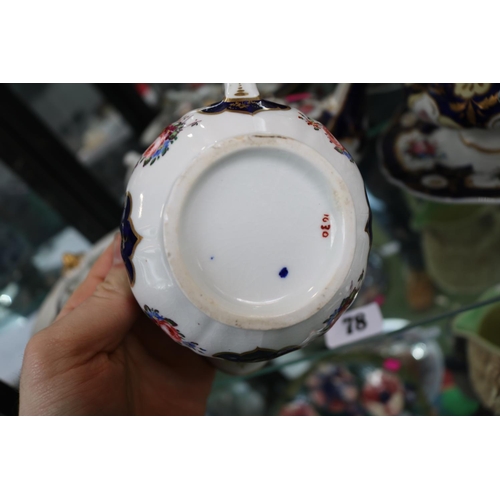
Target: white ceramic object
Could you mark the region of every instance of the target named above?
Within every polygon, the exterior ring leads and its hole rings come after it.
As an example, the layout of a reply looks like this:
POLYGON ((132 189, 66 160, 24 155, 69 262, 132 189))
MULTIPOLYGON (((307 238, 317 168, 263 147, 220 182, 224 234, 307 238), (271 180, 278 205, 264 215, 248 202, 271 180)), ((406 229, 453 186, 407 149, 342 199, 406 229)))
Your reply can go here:
POLYGON ((302 347, 328 330, 356 296, 364 276, 371 239, 370 212, 361 176, 350 155, 320 123, 310 120, 297 110, 261 99, 255 84, 226 84, 226 99, 214 105, 188 113, 166 129, 140 159, 129 181, 122 225, 122 252, 135 297, 148 316, 176 341, 202 355, 233 362, 263 362, 302 347))
POLYGON ((379 145, 383 171, 389 181, 407 190, 413 195, 432 201, 457 204, 500 204, 500 129, 483 129, 479 128, 459 129, 430 126, 413 112, 407 112, 398 117, 385 133, 379 145))

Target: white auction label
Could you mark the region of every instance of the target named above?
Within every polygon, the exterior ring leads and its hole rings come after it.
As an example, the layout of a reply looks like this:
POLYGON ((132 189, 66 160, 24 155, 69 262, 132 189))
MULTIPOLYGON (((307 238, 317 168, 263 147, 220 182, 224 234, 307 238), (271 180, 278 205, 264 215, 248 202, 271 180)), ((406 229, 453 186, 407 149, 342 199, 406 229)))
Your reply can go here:
POLYGON ((373 302, 364 306, 349 310, 340 317, 330 330, 326 332, 325 339, 326 346, 330 349, 356 342, 369 337, 383 333, 383 317, 379 305, 373 302))

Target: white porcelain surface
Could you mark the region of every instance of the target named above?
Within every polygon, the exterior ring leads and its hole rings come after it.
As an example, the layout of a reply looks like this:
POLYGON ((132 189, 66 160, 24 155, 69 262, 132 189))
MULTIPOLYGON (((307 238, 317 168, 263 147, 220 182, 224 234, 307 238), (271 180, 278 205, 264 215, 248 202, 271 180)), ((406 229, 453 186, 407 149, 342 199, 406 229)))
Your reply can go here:
POLYGON ((311 121, 295 109, 268 109, 265 102, 245 107, 245 99, 257 99, 254 84, 230 84, 225 87, 231 109, 209 115, 199 110, 187 114, 151 148, 135 168, 128 185, 131 208, 127 223, 135 235, 133 249, 128 251, 134 271, 132 290, 139 303, 153 320, 177 341, 203 355, 232 360, 231 354, 244 361, 261 361, 305 345, 331 326, 327 320, 340 309, 346 309, 361 285, 370 245, 368 230, 369 210, 362 180, 357 167, 335 139, 319 123, 311 121), (169 133, 173 139, 164 153, 144 164, 157 147, 162 148, 169 133), (263 354, 248 354, 257 350, 263 354))

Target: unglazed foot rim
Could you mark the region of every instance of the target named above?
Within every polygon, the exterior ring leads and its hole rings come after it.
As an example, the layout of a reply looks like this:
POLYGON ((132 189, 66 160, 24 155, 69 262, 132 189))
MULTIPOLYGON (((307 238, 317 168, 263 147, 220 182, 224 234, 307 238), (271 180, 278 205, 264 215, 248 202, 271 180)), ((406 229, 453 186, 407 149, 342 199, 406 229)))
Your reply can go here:
POLYGON ((345 279, 352 264, 356 242, 356 226, 353 200, 342 178, 325 158, 307 145, 296 140, 279 136, 253 134, 226 139, 203 151, 174 185, 163 211, 163 234, 165 255, 180 288, 193 305, 218 322, 247 330, 267 330, 284 328, 301 322, 315 314, 331 300, 345 279))

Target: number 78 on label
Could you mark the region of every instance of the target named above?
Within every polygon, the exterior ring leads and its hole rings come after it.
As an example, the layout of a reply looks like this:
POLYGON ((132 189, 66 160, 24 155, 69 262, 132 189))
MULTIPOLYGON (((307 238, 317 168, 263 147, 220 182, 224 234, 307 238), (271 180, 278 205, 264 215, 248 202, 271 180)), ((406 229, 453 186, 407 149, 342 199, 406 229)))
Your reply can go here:
POLYGON ((383 332, 383 317, 380 308, 377 303, 373 302, 362 307, 352 309, 343 314, 326 334, 325 339, 326 346, 330 349, 356 342, 363 339, 382 334, 383 332))

